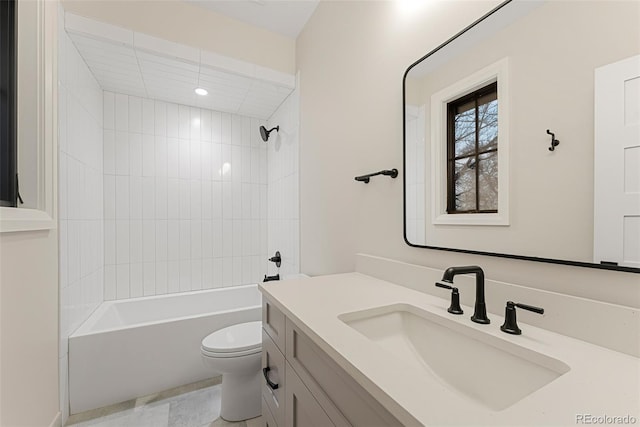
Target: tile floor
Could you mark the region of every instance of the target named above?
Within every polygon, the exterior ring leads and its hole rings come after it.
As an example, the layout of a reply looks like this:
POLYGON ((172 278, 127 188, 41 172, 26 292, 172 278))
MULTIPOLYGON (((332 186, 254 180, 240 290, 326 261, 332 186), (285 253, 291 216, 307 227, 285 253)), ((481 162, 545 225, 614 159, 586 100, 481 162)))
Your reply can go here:
POLYGON ((71 416, 65 425, 67 427, 258 427, 262 425, 261 417, 235 423, 226 421, 220 418, 221 377, 173 389, 121 403, 71 416))

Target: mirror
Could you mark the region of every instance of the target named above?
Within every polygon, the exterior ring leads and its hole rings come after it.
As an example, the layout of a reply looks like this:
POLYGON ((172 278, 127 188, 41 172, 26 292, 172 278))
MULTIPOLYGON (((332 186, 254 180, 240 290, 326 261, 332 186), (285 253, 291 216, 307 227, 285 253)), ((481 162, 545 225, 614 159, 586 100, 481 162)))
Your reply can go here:
POLYGON ((640 3, 621 1, 604 2, 582 1, 569 2, 512 0, 506 2, 409 67, 404 75, 404 204, 405 240, 409 245, 555 263, 640 272, 640 55, 640 3), (492 85, 497 86, 497 101, 474 93, 492 85), (618 115, 626 139, 623 147, 616 136, 618 115), (630 74, 619 75, 620 63, 630 74), (474 121, 469 131, 468 117, 474 121))

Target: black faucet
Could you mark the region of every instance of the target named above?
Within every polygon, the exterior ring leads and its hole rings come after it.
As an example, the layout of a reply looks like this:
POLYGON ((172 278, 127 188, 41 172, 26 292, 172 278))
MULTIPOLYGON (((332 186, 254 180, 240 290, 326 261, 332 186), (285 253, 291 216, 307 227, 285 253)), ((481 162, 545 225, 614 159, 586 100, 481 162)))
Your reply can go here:
POLYGON ((455 275, 474 273, 476 276, 476 297, 474 309, 474 313, 471 319, 474 322, 482 324, 489 324, 490 321, 486 313, 486 307, 484 291, 484 271, 478 266, 461 266, 459 267, 450 267, 443 273, 442 281, 449 285, 453 283, 453 279, 455 275))

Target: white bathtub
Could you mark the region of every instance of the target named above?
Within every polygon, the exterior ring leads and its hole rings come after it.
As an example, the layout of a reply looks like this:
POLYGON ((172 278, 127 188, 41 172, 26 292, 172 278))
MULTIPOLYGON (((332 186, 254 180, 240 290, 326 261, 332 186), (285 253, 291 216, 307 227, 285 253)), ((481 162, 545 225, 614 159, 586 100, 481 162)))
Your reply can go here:
POLYGON ((201 339, 213 331, 233 324, 261 319, 261 295, 255 284, 234 287, 117 301, 104 302, 69 339, 69 377, 70 411, 73 414, 120 402, 208 378, 216 375, 202 365, 200 353, 201 339))

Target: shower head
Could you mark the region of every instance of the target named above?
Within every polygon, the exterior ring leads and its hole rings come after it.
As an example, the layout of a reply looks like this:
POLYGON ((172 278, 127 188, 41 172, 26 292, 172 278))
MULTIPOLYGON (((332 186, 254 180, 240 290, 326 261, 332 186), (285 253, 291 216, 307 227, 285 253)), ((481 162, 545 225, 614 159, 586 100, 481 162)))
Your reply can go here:
POLYGON ((276 126, 269 130, 267 130, 264 126, 260 126, 260 133, 263 140, 263 141, 267 142, 270 134, 274 129, 277 133, 279 130, 279 126, 276 126))

